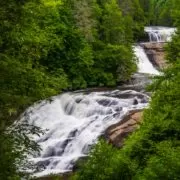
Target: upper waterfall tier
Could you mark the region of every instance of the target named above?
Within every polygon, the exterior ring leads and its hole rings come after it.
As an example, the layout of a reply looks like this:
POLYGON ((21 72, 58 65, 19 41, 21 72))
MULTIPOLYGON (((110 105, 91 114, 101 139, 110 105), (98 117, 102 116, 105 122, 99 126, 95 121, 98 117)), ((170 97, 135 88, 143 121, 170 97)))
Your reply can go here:
POLYGON ((155 26, 151 26, 149 27, 145 27, 145 32, 148 33, 149 37, 149 41, 152 42, 166 42, 171 40, 172 36, 175 32, 176 30, 176 28, 165 27, 155 26))

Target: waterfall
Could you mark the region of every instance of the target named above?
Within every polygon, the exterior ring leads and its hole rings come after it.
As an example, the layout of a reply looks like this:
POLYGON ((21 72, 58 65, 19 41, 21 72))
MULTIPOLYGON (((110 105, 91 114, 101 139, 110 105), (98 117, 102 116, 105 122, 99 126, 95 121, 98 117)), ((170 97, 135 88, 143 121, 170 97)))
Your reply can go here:
POLYGON ((153 27, 153 26, 151 27, 145 27, 145 32, 148 33, 149 37, 149 41, 152 42, 165 42, 170 41, 173 34, 175 33, 176 29, 177 28, 161 27, 157 27, 159 26, 153 27))
POLYGON ((138 68, 138 72, 140 73, 144 73, 158 75, 160 74, 159 71, 154 68, 152 64, 149 60, 144 50, 141 46, 135 46, 134 48, 134 52, 138 60, 137 64, 138 68))
MULTIPOLYGON (((40 156, 30 158, 30 161, 32 161, 40 167, 44 167, 42 171, 34 174, 36 177, 47 175, 51 173, 57 174, 58 173, 63 173, 72 170, 74 164, 79 158, 87 155, 90 149, 91 145, 96 143, 98 139, 109 126, 118 122, 131 110, 145 108, 148 104, 149 98, 147 95, 131 90, 122 91, 117 90, 113 91, 84 93, 65 93, 59 96, 53 97, 51 101, 44 101, 29 108, 25 114, 30 117, 29 122, 31 125, 35 125, 47 130, 45 134, 40 136, 34 136, 33 139, 38 142, 42 149, 40 156)), ((25 115, 22 120, 26 118, 25 115)))
MULTIPOLYGON (((31 124, 42 128, 42 130, 47 130, 43 135, 30 137, 38 143, 42 150, 39 154, 28 159, 39 166, 38 167, 42 168, 40 172, 33 171, 35 177, 41 177, 50 174, 64 173, 72 170, 75 163, 79 158, 87 156, 91 146, 97 142, 99 137, 103 134, 108 127, 119 122, 132 110, 136 110, 143 109, 148 106, 149 98, 146 94, 133 90, 113 90, 115 91, 95 92, 83 92, 65 93, 51 98, 51 100, 45 100, 35 104, 26 110, 21 120, 22 121, 26 120, 28 116, 30 126, 31 124)), ((144 78, 144 74, 152 74, 159 75, 159 73, 153 66, 149 60, 142 47, 138 46, 134 46, 134 52, 138 60, 138 72, 133 78, 137 78, 141 77, 140 81, 144 78)), ((175 30, 174 28, 146 27, 145 30, 149 35, 151 41, 157 41, 157 42, 170 40, 171 36, 175 30)), ((137 80, 136 85, 144 87, 145 82, 141 83, 137 80)), ((132 85, 127 85, 128 88, 132 89, 132 85)))

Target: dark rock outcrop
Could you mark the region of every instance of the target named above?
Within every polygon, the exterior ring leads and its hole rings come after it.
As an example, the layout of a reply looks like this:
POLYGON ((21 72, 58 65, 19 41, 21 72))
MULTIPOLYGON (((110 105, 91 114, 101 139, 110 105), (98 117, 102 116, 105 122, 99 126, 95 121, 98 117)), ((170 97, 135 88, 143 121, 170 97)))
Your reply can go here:
POLYGON ((167 67, 167 64, 165 60, 165 52, 164 47, 166 43, 162 42, 149 42, 147 43, 142 43, 140 44, 144 49, 149 59, 153 65, 159 69, 163 69, 167 67))
POLYGON ((133 110, 135 111, 131 111, 127 116, 125 116, 123 120, 122 120, 118 123, 111 126, 106 130, 105 135, 106 138, 108 142, 113 144, 114 146, 118 147, 122 147, 123 145, 124 139, 131 133, 138 128, 142 120, 142 110, 133 110))

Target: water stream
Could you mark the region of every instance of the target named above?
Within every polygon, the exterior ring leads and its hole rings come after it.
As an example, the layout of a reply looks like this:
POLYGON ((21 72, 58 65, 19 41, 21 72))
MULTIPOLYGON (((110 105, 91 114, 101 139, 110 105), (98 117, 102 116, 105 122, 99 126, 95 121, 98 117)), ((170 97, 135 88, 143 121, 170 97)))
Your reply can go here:
POLYGON ((134 47, 134 51, 138 60, 138 64, 137 62, 138 68, 138 72, 140 73, 144 73, 158 75, 160 74, 159 71, 154 68, 152 64, 149 60, 143 48, 142 47, 137 45, 137 46, 134 47))
POLYGON ((34 175, 39 176, 43 176, 52 173, 63 173, 72 170, 74 164, 79 158, 87 155, 92 144, 96 143, 98 138, 109 126, 118 122, 131 110, 144 108, 148 105, 149 97, 145 94, 131 90, 122 91, 118 90, 113 91, 99 92, 92 92, 88 94, 84 93, 66 93, 52 98, 51 102, 47 101, 43 101, 39 104, 37 104, 27 110, 26 114, 30 114, 30 119, 29 123, 48 130, 46 134, 39 137, 34 137, 34 140, 36 140, 42 148, 41 155, 36 157, 31 158, 32 161, 38 164, 38 166, 44 167, 43 171, 34 175))

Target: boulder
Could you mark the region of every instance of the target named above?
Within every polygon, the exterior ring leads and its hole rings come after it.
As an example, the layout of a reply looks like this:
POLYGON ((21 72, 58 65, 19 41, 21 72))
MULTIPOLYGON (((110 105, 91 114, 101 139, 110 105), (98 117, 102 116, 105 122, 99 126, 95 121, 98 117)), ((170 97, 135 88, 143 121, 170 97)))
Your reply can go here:
POLYGON ((164 47, 166 43, 164 42, 149 42, 147 43, 142 43, 140 44, 144 49, 149 59, 153 65, 159 69, 163 69, 167 67, 167 64, 165 58, 165 52, 164 47))
POLYGON ((105 135, 106 138, 108 142, 113 144, 114 146, 118 147, 122 147, 124 142, 124 139, 135 130, 138 128, 140 123, 141 123, 142 119, 142 110, 134 110, 136 111, 132 111, 127 115, 118 123, 111 126, 106 130, 105 135))

